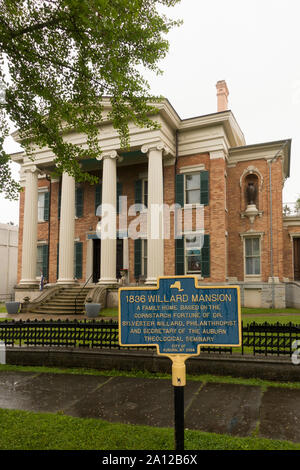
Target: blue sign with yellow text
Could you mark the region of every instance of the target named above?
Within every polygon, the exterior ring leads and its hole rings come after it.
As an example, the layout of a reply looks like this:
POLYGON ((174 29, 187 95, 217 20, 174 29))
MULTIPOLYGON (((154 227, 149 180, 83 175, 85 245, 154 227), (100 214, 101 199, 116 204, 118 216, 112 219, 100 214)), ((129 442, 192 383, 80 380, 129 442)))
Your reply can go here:
POLYGON ((199 354, 201 346, 241 346, 241 315, 239 286, 205 286, 197 287, 197 279, 193 276, 176 277, 159 277, 157 287, 125 287, 119 289, 119 340, 121 346, 156 346, 159 354, 170 355, 174 354, 195 355, 199 354))

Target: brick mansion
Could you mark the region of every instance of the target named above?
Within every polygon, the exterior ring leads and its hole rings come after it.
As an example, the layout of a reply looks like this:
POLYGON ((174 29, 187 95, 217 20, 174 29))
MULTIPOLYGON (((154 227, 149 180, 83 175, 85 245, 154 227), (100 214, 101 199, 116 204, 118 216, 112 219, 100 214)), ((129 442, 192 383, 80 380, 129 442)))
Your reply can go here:
MULTIPOLYGON (((100 178, 98 184, 78 184, 71 175, 63 173, 61 178, 53 177, 53 156, 48 148, 36 150, 34 162, 23 152, 12 154, 12 160, 20 165, 20 181, 24 189, 20 196, 18 279, 15 289, 16 298, 22 300, 26 296, 36 300, 40 294, 38 281, 42 273, 47 282, 43 294, 52 287, 79 286, 103 286, 107 288, 111 306, 121 280, 127 284, 155 284, 159 276, 192 275, 197 276, 199 285, 240 285, 242 305, 252 307, 285 307, 300 282, 300 214, 284 214, 282 196, 283 185, 290 173, 291 139, 252 144, 247 143, 232 111, 228 109, 228 89, 225 81, 218 81, 217 86, 217 112, 182 120, 166 98, 158 104, 158 114, 153 118, 160 123, 159 129, 142 129, 130 123, 130 149, 122 150, 117 132, 108 118, 102 123, 99 137, 102 153, 97 159, 82 161, 82 169, 100 178), (109 204, 116 210, 106 217, 115 233, 115 237, 100 237, 97 227, 103 215, 99 207, 109 204), (163 236, 164 214, 161 210, 155 219, 147 209, 154 205, 170 207, 175 205, 176 209, 169 214, 170 236, 163 236), (189 227, 177 226, 180 209, 190 215, 189 227), (127 208, 139 204, 140 211, 126 211, 126 226, 123 222, 125 195, 127 208), (130 224, 137 228, 138 237, 131 237, 128 228, 130 224), (196 224, 196 212, 201 208, 202 226, 196 224), (158 223, 158 236, 152 237, 150 227, 158 223)), ((79 145, 84 143, 84 136, 75 132, 67 135, 68 141, 79 145)), ((109 112, 110 104, 108 98, 104 103, 104 111, 109 112)), ((17 131, 12 137, 21 144, 17 131)))

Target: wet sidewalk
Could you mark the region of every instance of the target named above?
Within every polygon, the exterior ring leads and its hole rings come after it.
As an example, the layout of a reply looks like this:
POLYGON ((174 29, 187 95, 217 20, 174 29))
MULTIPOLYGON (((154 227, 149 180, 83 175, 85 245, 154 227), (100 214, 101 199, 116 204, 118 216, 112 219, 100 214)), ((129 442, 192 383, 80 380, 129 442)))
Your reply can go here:
MULTIPOLYGON (((38 412, 62 412, 67 415, 83 418, 99 418, 110 422, 165 427, 174 427, 173 388, 170 379, 152 379, 45 373, 0 371, 0 408, 24 410, 38 412)), ((252 436, 300 442, 300 390, 270 387, 266 389, 256 386, 189 381, 185 389, 185 428, 239 436, 252 436)))

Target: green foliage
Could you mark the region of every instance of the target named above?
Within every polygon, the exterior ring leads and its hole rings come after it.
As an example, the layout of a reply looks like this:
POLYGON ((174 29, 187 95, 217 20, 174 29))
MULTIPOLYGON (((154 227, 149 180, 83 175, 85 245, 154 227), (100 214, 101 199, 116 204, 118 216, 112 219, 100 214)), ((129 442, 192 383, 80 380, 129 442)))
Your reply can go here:
POLYGON ((66 171, 80 181, 96 182, 95 177, 81 171, 80 160, 98 157, 101 152, 98 140, 100 126, 104 119, 103 112, 104 105, 108 106, 109 112, 105 118, 110 120, 119 133, 122 148, 127 148, 129 136, 128 121, 133 121, 136 125, 155 129, 157 125, 151 118, 156 111, 155 103, 160 99, 150 96, 148 84, 140 72, 141 66, 159 74, 158 62, 165 57, 168 50, 168 43, 165 36, 179 22, 168 19, 165 15, 158 12, 158 7, 172 7, 181 0, 79 0, 0 0, 0 43, 1 61, 0 81, 5 89, 5 97, 0 104, 0 189, 10 198, 16 197, 19 188, 12 180, 9 170, 9 157, 3 149, 4 139, 7 135, 9 118, 18 130, 19 138, 28 155, 33 157, 35 149, 49 147, 54 154, 58 172, 66 171), (85 147, 69 143, 62 136, 72 131, 82 133, 87 143, 85 147))

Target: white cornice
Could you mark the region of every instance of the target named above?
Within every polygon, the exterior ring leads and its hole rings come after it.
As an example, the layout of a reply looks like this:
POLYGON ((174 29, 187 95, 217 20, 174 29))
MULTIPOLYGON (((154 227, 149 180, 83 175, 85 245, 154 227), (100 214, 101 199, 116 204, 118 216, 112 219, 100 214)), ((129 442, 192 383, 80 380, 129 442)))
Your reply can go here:
POLYGON ((276 156, 279 158, 283 158, 283 173, 285 178, 289 176, 290 159, 291 141, 287 140, 288 144, 283 149, 283 144, 287 141, 279 141, 262 143, 239 147, 229 149, 229 156, 228 165, 233 166, 240 162, 258 160, 262 160, 271 161, 280 150, 280 153, 276 156))
POLYGON ((284 216, 283 219, 283 227, 288 228, 286 227, 295 226, 300 226, 300 216, 284 216))
POLYGON ((245 145, 245 139, 243 134, 232 112, 230 110, 225 112, 211 114, 183 120, 180 125, 179 132, 181 132, 187 129, 196 128, 202 128, 215 126, 222 125, 225 131, 227 137, 229 141, 230 146, 233 147, 245 145))

